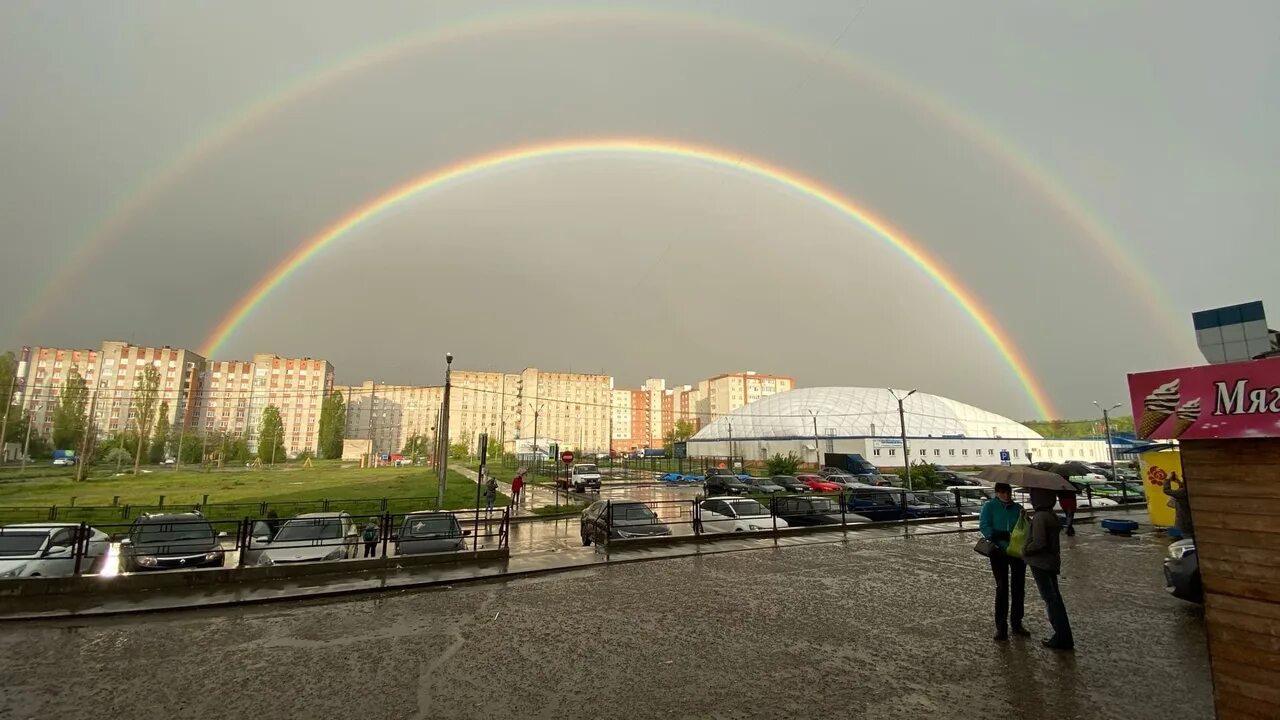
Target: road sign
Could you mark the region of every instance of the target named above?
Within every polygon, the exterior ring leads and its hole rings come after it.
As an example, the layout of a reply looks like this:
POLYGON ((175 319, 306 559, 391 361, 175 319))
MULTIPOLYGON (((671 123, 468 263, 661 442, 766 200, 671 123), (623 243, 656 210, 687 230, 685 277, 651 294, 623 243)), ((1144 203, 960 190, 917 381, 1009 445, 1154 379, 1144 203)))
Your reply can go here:
POLYGON ((566 450, 561 453, 560 456, 561 461, 565 464, 571 464, 574 460, 575 456, 573 452, 566 450))
POLYGON ((1011 463, 1010 455, 1009 451, 1005 450, 1000 450, 1000 457, 1001 463, 1007 465, 1011 463))

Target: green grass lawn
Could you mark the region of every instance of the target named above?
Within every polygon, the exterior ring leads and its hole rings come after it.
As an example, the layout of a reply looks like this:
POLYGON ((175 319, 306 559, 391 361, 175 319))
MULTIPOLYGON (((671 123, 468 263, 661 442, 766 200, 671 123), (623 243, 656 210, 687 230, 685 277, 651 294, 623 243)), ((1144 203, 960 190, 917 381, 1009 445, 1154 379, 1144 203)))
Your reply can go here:
MULTIPOLYGON (((164 509, 189 510, 199 504, 210 519, 235 519, 260 516, 272 508, 283 518, 303 512, 343 511, 358 515, 433 509, 436 491, 435 471, 428 467, 366 468, 334 462, 317 464, 312 468, 282 466, 272 469, 201 470, 152 468, 150 473, 117 476, 94 473, 84 482, 76 483, 70 475, 0 483, 0 523, 49 520, 49 507, 57 506, 57 519, 100 523, 125 522, 141 512, 156 512, 164 495, 164 509)), ((451 470, 448 474, 444 506, 447 510, 475 507, 476 483, 451 470)), ((508 498, 500 494, 496 505, 505 506, 508 498)))

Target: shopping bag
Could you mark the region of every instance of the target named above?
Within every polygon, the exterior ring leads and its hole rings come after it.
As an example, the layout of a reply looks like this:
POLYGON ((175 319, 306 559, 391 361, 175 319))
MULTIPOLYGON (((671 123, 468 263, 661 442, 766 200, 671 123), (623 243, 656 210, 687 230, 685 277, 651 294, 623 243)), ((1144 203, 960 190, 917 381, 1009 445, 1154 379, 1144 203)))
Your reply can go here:
POLYGON ((1025 513, 1021 513, 1011 533, 1008 547, 1005 552, 1012 557, 1021 557, 1026 538, 1028 531, 1028 522, 1025 513))

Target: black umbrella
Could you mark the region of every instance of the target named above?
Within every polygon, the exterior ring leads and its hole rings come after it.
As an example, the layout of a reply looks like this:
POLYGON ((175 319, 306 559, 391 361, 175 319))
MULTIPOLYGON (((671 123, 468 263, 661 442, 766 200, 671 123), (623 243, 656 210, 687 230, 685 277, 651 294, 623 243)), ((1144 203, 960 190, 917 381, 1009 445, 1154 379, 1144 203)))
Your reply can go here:
POLYGON ((1065 479, 1084 476, 1095 473, 1095 470, 1078 461, 1055 464, 1050 470, 1065 479))
POLYGON ((1077 490, 1065 478, 1055 473, 1037 469, 1023 465, 1009 466, 993 466, 985 468, 976 475, 980 478, 993 483, 1006 483, 1010 485, 1029 489, 1034 488, 1049 490, 1055 492, 1069 492, 1074 494, 1077 490))

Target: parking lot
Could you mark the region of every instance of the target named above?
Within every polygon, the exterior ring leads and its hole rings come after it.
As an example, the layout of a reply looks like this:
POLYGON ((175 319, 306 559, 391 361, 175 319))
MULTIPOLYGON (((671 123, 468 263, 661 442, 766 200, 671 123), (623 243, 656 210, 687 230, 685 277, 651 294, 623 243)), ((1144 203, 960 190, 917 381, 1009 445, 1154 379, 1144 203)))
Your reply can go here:
MULTIPOLYGON (((968 534, 911 537, 851 535, 850 541, 607 566, 534 578, 336 601, 247 608, 232 614, 202 611, 110 619, 14 624, 0 634, 0 708, 19 718, 76 715, 93 706, 102 717, 315 716, 333 712, 370 718, 469 717, 712 717, 1211 718, 1211 695, 1200 610, 1165 595, 1160 567, 1164 544, 1151 538, 1115 538, 1087 526, 1064 544, 1064 589, 1079 647, 1074 655, 1053 655, 1031 640, 997 644, 990 640, 991 579, 968 534)), ((1040 637, 1046 628, 1040 603, 1028 597, 1028 625, 1040 637)))

